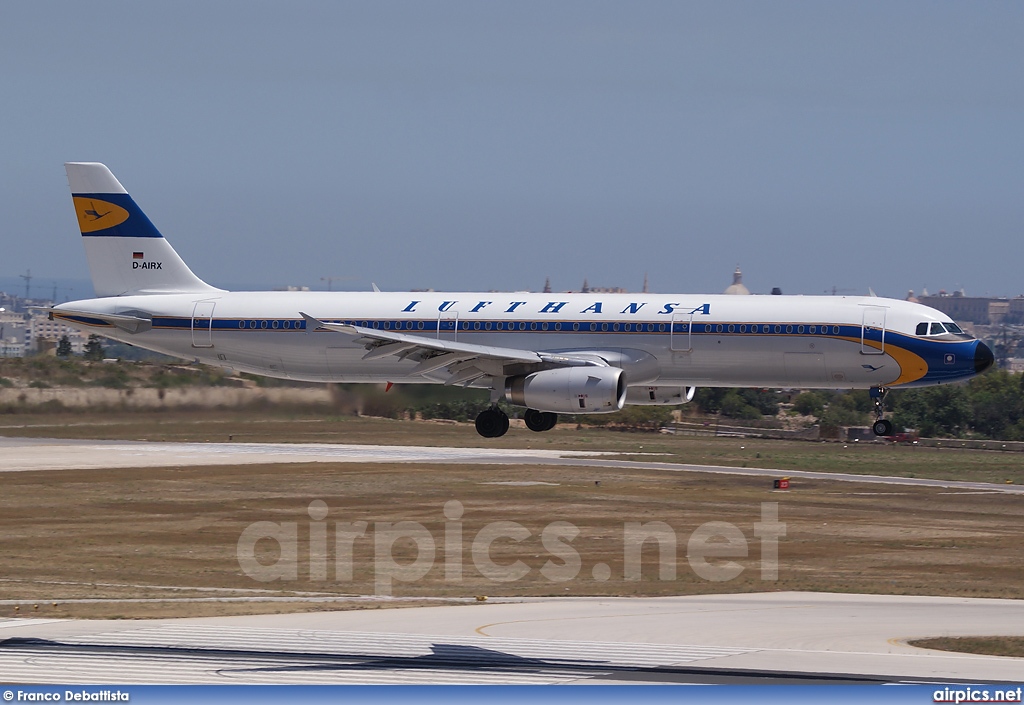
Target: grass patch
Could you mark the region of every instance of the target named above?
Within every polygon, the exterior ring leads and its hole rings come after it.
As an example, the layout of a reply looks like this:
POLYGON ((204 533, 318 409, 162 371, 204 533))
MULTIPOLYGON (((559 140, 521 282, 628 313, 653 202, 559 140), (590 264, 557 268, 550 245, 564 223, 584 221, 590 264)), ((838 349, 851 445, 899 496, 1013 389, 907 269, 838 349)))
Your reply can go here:
MULTIPOLYGON (((774 591, 800 591, 1019 598, 1024 575, 1024 547, 1019 540, 1019 499, 1008 495, 953 493, 933 488, 890 488, 849 482, 807 481, 788 493, 776 493, 765 479, 641 470, 608 470, 539 464, 526 466, 312 463, 308 464, 34 471, 5 474, 0 506, 0 599, 38 600, 40 616, 82 617, 115 614, 128 618, 323 609, 309 604, 181 603, 179 598, 221 596, 318 594, 332 596, 375 593, 375 532, 398 522, 417 522, 434 537, 437 553, 428 572, 414 581, 393 583, 395 596, 470 599, 474 596, 647 596, 774 591), (260 521, 292 523, 297 527, 296 577, 260 583, 243 572, 238 561, 238 542, 247 526, 260 521), (689 537, 706 522, 729 522, 741 532, 750 550, 730 558, 743 569, 734 579, 717 582, 698 575, 687 559, 689 537), (660 574, 658 542, 644 544, 640 580, 629 579, 625 568, 625 522, 663 522, 676 537, 674 577, 660 574), (530 533, 520 540, 500 539, 491 544, 489 556, 495 566, 525 565, 527 573, 508 582, 493 580, 480 570, 471 549, 482 529, 497 521, 514 522, 530 533), (787 533, 780 539, 778 580, 763 580, 754 523, 762 521, 761 502, 776 502, 787 533), (570 544, 579 557, 579 573, 564 582, 551 581, 542 571, 561 562, 541 538, 545 528, 557 521, 569 522, 580 531, 570 544), (450 580, 445 569, 446 501, 462 502, 463 577, 450 580), (309 508, 314 499, 327 503, 327 576, 313 576, 309 508), (353 541, 352 577, 338 578, 334 526, 366 521, 366 535, 353 541), (82 598, 156 600, 152 603, 66 603, 82 598)), ((409 566, 417 556, 413 542, 399 539, 392 548, 396 562, 409 566)), ((279 553, 273 540, 258 546, 262 563, 273 564, 279 553)), ((12 606, 3 605, 0 617, 17 616, 12 606)))
POLYGON ((946 651, 1009 657, 1024 658, 1024 636, 1016 637, 1000 637, 942 637, 912 640, 907 643, 913 646, 923 648, 946 651))

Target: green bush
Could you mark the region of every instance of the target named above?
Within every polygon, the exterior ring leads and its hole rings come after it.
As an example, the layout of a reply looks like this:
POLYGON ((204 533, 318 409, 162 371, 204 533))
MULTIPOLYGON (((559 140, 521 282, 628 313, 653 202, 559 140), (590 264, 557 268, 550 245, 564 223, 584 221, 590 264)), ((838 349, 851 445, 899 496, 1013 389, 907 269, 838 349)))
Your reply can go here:
POLYGON ((591 414, 575 416, 576 422, 583 425, 641 431, 658 431, 672 420, 673 407, 659 406, 628 406, 620 411, 608 414, 591 414))
POLYGON ((797 396, 793 402, 793 410, 802 415, 819 417, 823 413, 825 405, 825 398, 821 394, 814 392, 804 392, 797 396))

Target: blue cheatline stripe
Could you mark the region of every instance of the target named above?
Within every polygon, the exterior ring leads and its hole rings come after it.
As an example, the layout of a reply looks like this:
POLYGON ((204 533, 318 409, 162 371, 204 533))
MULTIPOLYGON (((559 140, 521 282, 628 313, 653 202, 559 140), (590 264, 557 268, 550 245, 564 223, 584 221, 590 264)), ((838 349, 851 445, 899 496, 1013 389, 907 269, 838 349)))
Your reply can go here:
POLYGON ((100 230, 82 233, 84 237, 98 236, 103 237, 161 238, 161 234, 145 214, 128 194, 102 194, 74 193, 73 198, 93 199, 98 202, 107 202, 118 206, 128 211, 129 216, 125 221, 118 225, 100 230))
MULTIPOLYGON (((457 329, 454 321, 390 319, 333 319, 324 319, 325 323, 352 325, 384 332, 417 333, 448 331, 462 333, 542 333, 663 334, 672 333, 711 337, 733 337, 796 336, 808 339, 861 339, 862 327, 857 325, 770 323, 693 324, 683 323, 638 323, 627 321, 580 321, 496 320, 460 321, 457 329)), ((974 341, 947 341, 922 339, 887 329, 884 344, 898 346, 920 355, 934 354, 940 356, 949 351, 965 354, 974 341)), ((305 329, 305 320, 293 318, 218 318, 211 321, 214 330, 231 330, 292 332, 305 329)), ((192 317, 154 317, 154 328, 167 329, 192 329, 192 317)), ((881 336, 879 329, 869 329, 865 337, 867 341, 880 342, 881 336)), ((199 318, 199 322, 205 328, 207 319, 199 318)))
MULTIPOLYGON (((688 323, 655 323, 572 321, 555 322, 530 320, 503 321, 462 321, 457 328, 452 321, 440 321, 440 330, 461 333, 594 333, 628 335, 690 334, 696 337, 800 337, 806 339, 861 339, 861 325, 760 323, 756 324, 692 324, 692 332, 688 323)), ((889 330, 885 334, 885 344, 908 350, 930 361, 943 362, 944 355, 951 352, 958 356, 972 356, 975 340, 961 341, 927 340, 889 330)), ((305 320, 292 318, 216 318, 207 324, 208 319, 197 318, 196 327, 228 331, 292 332, 305 330, 305 320)), ((439 331, 439 323, 436 319, 416 320, 376 319, 328 319, 323 322, 347 324, 380 331, 418 334, 439 331)), ((193 329, 193 319, 189 317, 158 317, 153 318, 154 329, 193 329)), ((61 317, 92 325, 110 325, 99 319, 65 315, 61 317)), ((867 341, 880 342, 881 335, 878 329, 869 329, 866 336, 867 341)))

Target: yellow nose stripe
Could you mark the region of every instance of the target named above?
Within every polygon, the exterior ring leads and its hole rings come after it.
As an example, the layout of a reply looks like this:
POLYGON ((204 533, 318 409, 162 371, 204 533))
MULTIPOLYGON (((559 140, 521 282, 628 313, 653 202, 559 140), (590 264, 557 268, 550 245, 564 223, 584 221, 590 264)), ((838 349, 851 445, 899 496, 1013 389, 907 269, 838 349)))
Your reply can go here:
POLYGON ((80 228, 82 233, 94 232, 110 228, 120 224, 127 220, 129 216, 129 212, 123 208, 112 203, 94 198, 74 196, 73 201, 80 228))

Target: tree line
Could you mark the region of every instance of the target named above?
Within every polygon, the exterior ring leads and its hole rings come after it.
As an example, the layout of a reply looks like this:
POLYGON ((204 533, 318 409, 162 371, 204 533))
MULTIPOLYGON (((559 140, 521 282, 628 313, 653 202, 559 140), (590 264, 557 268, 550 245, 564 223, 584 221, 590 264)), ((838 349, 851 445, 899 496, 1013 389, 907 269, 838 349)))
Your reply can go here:
MULTIPOLYGON (((994 369, 966 383, 891 391, 886 400, 886 409, 897 431, 914 430, 924 437, 974 438, 1008 440, 1024 440, 1024 375, 994 369)), ((793 401, 793 411, 815 417, 822 426, 866 425, 871 419, 872 401, 867 392, 858 390, 844 393, 814 391, 801 393, 793 401)))

